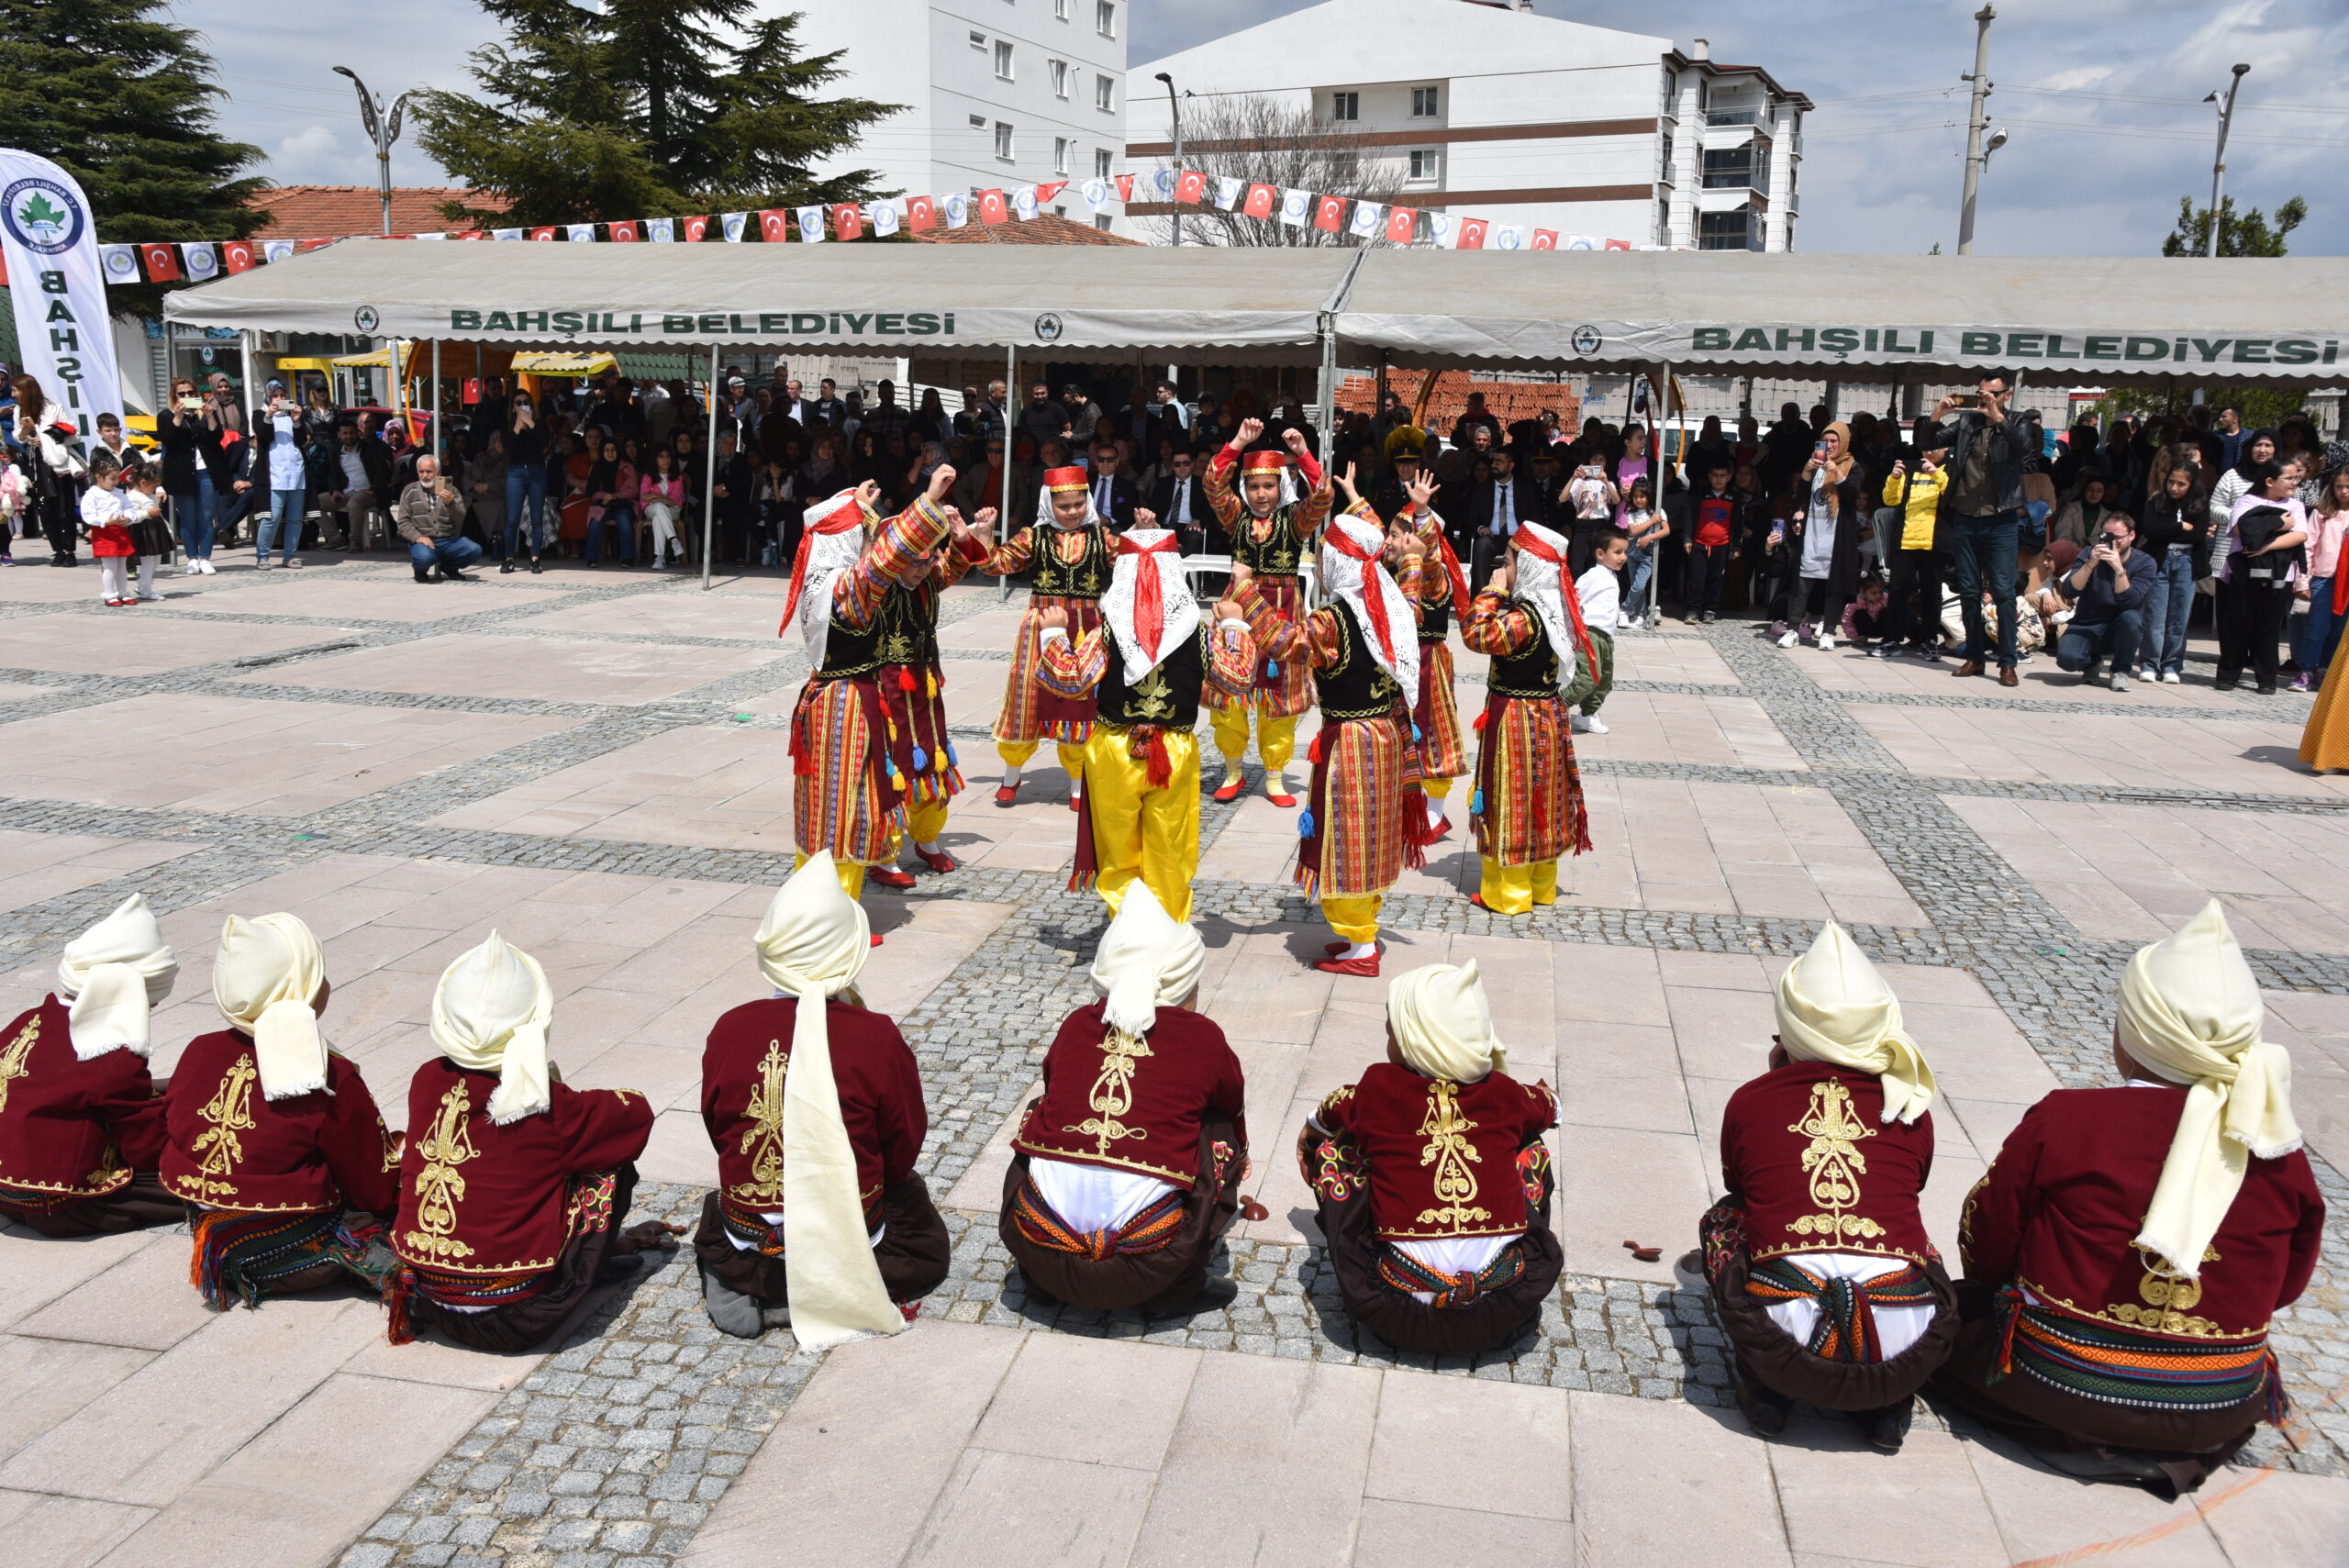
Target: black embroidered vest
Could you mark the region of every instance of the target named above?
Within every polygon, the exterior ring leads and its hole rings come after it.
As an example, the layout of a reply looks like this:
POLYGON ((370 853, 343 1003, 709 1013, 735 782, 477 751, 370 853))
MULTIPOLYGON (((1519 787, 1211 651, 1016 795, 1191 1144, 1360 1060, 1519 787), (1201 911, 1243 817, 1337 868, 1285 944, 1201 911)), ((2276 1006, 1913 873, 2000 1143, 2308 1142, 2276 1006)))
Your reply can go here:
POLYGON ((929 583, 909 588, 901 584, 893 584, 884 598, 878 617, 875 655, 881 663, 920 669, 934 667, 938 659, 935 591, 929 583))
POLYGON ((1560 661, 1550 643, 1545 623, 1529 609, 1525 612, 1534 629, 1534 639, 1519 653, 1493 656, 1488 666, 1487 689, 1492 694, 1521 700, 1554 699, 1559 696, 1560 661))
POLYGON ((1086 545, 1076 564, 1064 563, 1054 545, 1059 529, 1036 528, 1032 543, 1032 591, 1034 595, 1092 600, 1097 600, 1111 582, 1113 565, 1110 542, 1107 529, 1096 526, 1081 530, 1086 545))
POLYGON ((1390 717, 1401 695, 1398 684, 1371 655, 1350 605, 1335 599, 1326 607, 1332 613, 1340 628, 1340 657, 1329 669, 1314 669, 1317 696, 1325 722, 1390 717))
POLYGON ((1119 726, 1147 725, 1186 731, 1196 726, 1207 665, 1208 622, 1204 615, 1197 631, 1130 687, 1124 678, 1124 661, 1114 636, 1103 628, 1107 667, 1097 691, 1098 722, 1119 726))
POLYGON ((886 616, 876 617, 872 626, 863 630, 852 629, 841 623, 836 604, 829 626, 824 660, 814 679, 830 681, 873 673, 883 662, 879 651, 886 624, 886 616))
POLYGON ((1244 511, 1233 531, 1232 552, 1235 562, 1248 566, 1259 576, 1294 576, 1298 573, 1303 551, 1295 506, 1284 506, 1271 514, 1265 538, 1261 543, 1253 538, 1254 518, 1244 511))

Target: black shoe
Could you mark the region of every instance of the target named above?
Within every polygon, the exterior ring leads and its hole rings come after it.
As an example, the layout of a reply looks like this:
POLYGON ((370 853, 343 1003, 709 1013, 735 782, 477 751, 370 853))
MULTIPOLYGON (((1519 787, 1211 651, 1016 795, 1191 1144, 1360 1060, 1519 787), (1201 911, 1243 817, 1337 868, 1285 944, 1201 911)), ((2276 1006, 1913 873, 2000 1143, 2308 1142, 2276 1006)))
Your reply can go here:
POLYGON ((453 568, 444 566, 440 567, 441 580, 447 582, 469 583, 478 580, 474 577, 469 576, 453 568))
POLYGON ((2221 678, 2214 681, 2213 690, 2220 692, 2231 692, 2236 689, 2239 684, 2236 679, 2229 678, 2221 678))
POLYGON ((501 562, 499 571, 501 574, 512 574, 516 569, 513 560, 509 558, 501 562))
POLYGON ((439 580, 430 571, 414 573, 415 581, 420 584, 432 584, 439 580))
POLYGON ((2257 684, 2255 689, 2256 695, 2275 695, 2277 689, 2276 684, 2269 683, 2257 684))
POLYGON ((532 557, 529 570, 532 574, 540 574, 542 570, 541 561, 537 557, 532 557))
POLYGON ((1855 1417, 1870 1447, 1880 1452, 1890 1454, 1899 1452, 1913 1418, 1914 1396, 1895 1405, 1870 1411, 1856 1412, 1855 1417))
POLYGON ((1769 1439, 1783 1434, 1792 1400, 1767 1388, 1740 1378, 1737 1388, 1738 1405, 1752 1429, 1757 1435, 1769 1439))
POLYGON ((607 1258, 597 1271, 595 1280, 596 1285, 616 1284, 635 1278, 639 1274, 645 1255, 641 1252, 607 1258))

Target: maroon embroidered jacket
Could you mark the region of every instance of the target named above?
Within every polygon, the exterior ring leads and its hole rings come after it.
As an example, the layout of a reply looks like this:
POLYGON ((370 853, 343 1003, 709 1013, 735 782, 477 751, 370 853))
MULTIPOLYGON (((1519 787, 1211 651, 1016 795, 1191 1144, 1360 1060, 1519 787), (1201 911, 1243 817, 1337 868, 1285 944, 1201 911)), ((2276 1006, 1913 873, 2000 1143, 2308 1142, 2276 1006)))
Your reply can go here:
POLYGON ((1096 1002, 1067 1016, 1042 1063, 1044 1093, 1027 1114, 1013 1144, 1030 1155, 1150 1175, 1187 1189, 1198 1179, 1203 1116, 1210 1110, 1230 1117, 1240 1151, 1246 1151, 1243 1070, 1219 1026, 1203 1015, 1174 1007, 1159 1007, 1153 1028, 1138 1042, 1116 1037, 1103 1019, 1105 1003, 1096 1002))
POLYGON ((1791 1253, 1826 1251, 1887 1254, 1924 1264, 1932 1251, 1918 1202, 1930 1173, 1935 1143, 1930 1111, 1909 1125, 1882 1122, 1883 1095, 1876 1075, 1817 1062, 1797 1061, 1751 1080, 1733 1093, 1724 1112, 1720 1141, 1724 1187, 1743 1199, 1750 1255, 1757 1261, 1791 1253))
POLYGON ((78 1196, 108 1195, 128 1184, 134 1170, 154 1170, 160 1154, 163 1132, 161 1100, 155 1099, 147 1061, 126 1048, 112 1049, 86 1062, 76 1058, 71 1042, 68 1007, 52 995, 12 1021, 0 1035, 0 1187, 78 1196))
POLYGON ((2167 1085, 2054 1091, 2027 1111, 1964 1207, 1960 1240, 1968 1280, 1993 1284, 2016 1282, 2041 1302, 2074 1315, 2156 1334, 2199 1339, 2251 1340, 2265 1334, 2275 1311, 2297 1299, 2311 1277, 2321 1239, 2324 1207, 2304 1152, 2278 1160, 2252 1159, 2242 1187, 2202 1261, 2198 1281, 2176 1276, 2158 1256, 2132 1246, 2170 1145, 2188 1090, 2167 1085))
POLYGON ((270 1101, 261 1091, 250 1038, 224 1029, 191 1040, 174 1070, 164 1102, 167 1136, 160 1167, 162 1184, 180 1198, 218 1208, 247 1212, 318 1211, 347 1207, 389 1216, 396 1206, 399 1192, 397 1148, 357 1066, 338 1053, 328 1054, 328 1090, 270 1101))
MULTIPOLYGON (((702 1062, 702 1116, 718 1155, 720 1184, 727 1198, 751 1211, 781 1212, 784 1206, 783 1103, 797 1003, 782 997, 746 1004, 723 1014, 708 1035, 702 1062)), ((843 1121, 857 1160, 859 1193, 869 1216, 874 1216, 883 1192, 912 1173, 927 1131, 926 1103, 916 1061, 891 1018, 835 998, 826 1008, 832 1067, 843 1121)))
POLYGON ((1411 1240, 1513 1234, 1527 1228, 1527 1205, 1516 1162, 1520 1152, 1557 1122, 1555 1097, 1545 1086, 1524 1084, 1498 1071, 1470 1085, 1429 1078, 1384 1061, 1370 1067, 1357 1084, 1335 1090, 1323 1100, 1313 1119, 1326 1131, 1349 1137, 1360 1150, 1366 1170, 1374 1229, 1383 1240, 1411 1240))
POLYGON ((552 1267, 568 1240, 567 1185, 571 1175, 635 1160, 648 1140, 655 1114, 642 1095, 628 1090, 578 1090, 554 1083, 551 1110, 497 1127, 486 1111, 498 1074, 462 1069, 437 1055, 417 1069, 409 1089, 409 1111, 393 1247, 404 1260, 446 1272, 480 1274, 540 1272, 552 1267))

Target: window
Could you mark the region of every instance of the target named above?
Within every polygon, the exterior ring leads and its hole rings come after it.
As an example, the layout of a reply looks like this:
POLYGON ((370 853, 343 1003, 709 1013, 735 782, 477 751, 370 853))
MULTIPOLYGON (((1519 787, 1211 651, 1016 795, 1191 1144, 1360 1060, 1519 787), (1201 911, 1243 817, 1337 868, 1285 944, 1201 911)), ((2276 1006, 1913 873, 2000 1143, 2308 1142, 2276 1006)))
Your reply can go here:
POLYGON ((1722 150, 1708 150, 1703 155, 1703 185, 1709 189, 1745 188, 1765 189, 1768 182, 1768 150, 1766 145, 1750 141, 1737 148, 1722 150))
POLYGON ((1096 10, 1097 30, 1101 37, 1114 39, 1117 36, 1116 28, 1116 7, 1111 0, 1097 0, 1096 10))
POLYGON ((1070 72, 1066 61, 1052 60, 1048 62, 1048 72, 1052 91, 1056 98, 1066 99, 1070 95, 1070 72))
POLYGON ((985 131, 987 128, 988 122, 985 116, 974 115, 968 117, 970 128, 975 130, 985 131))
POLYGON ((1064 175, 1069 172, 1069 161, 1070 143, 1067 138, 1054 138, 1053 169, 1055 172, 1064 175))
POLYGON ((983 31, 973 29, 968 34, 970 47, 984 51, 987 45, 987 37, 983 31))
POLYGON ((1106 232, 1110 229, 1112 220, 1108 215, 1105 213, 1093 215, 1093 225, 1097 229, 1106 232))
POLYGON ((1115 83, 1114 79, 1107 75, 1096 74, 1095 100, 1097 108, 1103 112, 1114 112, 1113 97, 1115 83))
POLYGON ((1009 41, 996 40, 994 50, 994 74, 998 79, 1008 81, 1014 80, 1013 57, 1013 46, 1009 41))
POLYGON ((1410 111, 1412 117, 1435 117, 1439 112, 1439 89, 1432 86, 1412 88, 1410 111))
POLYGON ((1094 173, 1097 178, 1108 179, 1112 174, 1112 151, 1106 148, 1100 148, 1094 150, 1094 173))
POLYGON ((1071 0, 1054 0, 1054 13, 1056 19, 1065 23, 1071 18, 1071 0))
POLYGON ((1435 149, 1414 149, 1408 152, 1408 179, 1415 183, 1433 183, 1440 178, 1440 150, 1435 149))
POLYGON ((1331 95, 1330 117, 1334 121, 1355 121, 1359 119, 1359 92, 1336 92, 1331 95))
POLYGON ((1666 183, 1672 183, 1675 177, 1675 169, 1674 152, 1674 139, 1671 133, 1663 133, 1660 139, 1660 147, 1662 164, 1662 179, 1666 183))
POLYGON ((1698 248, 1701 250, 1742 250, 1761 249, 1761 233, 1753 221, 1753 213, 1747 206, 1722 212, 1705 212, 1698 215, 1698 248))
POLYGON ((1014 158, 1012 126, 1004 122, 994 122, 995 156, 999 160, 1009 161, 1014 158))

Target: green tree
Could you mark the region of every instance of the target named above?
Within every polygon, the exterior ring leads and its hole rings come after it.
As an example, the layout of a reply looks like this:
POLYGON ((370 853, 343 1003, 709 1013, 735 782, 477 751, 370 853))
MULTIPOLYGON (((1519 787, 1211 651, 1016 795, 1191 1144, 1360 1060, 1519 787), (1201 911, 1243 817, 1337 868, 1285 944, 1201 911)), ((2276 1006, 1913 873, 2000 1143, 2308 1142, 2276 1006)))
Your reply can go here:
POLYGON ((802 57, 796 47, 798 15, 757 17, 756 0, 481 0, 508 35, 471 56, 477 94, 429 91, 414 101, 421 144, 449 172, 476 189, 498 194, 507 206, 449 204, 444 216, 478 226, 592 221, 865 199, 880 194, 871 169, 818 179, 815 163, 898 108, 855 98, 818 98, 818 92, 844 74, 838 53, 802 57))
MULTIPOLYGON (((157 17, 170 8, 159 0, 0 0, 0 144, 46 156, 72 173, 89 198, 98 236, 107 241, 191 240, 250 237, 263 220, 247 201, 266 182, 243 172, 262 157, 261 149, 220 137, 215 127, 215 100, 221 93, 198 34, 157 17)), ((117 305, 152 311, 162 290, 142 286, 108 291, 117 305)))
MULTIPOLYGON (((2306 200, 2295 195, 2277 208, 2273 223, 2256 207, 2238 216, 2232 196, 2225 196, 2221 203, 2218 254, 2221 257, 2281 257, 2287 254, 2288 235, 2307 218, 2306 200)), ((2212 214, 2207 206, 2197 206, 2190 196, 2181 198, 2178 222, 2164 241, 2162 254, 2167 257, 2205 257, 2209 249, 2212 214)))

